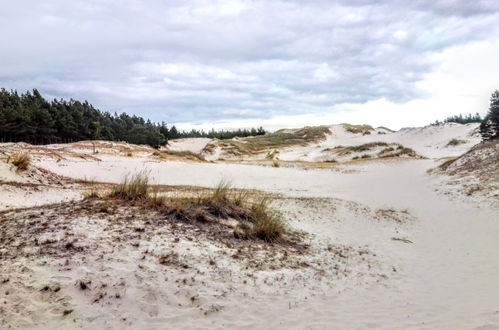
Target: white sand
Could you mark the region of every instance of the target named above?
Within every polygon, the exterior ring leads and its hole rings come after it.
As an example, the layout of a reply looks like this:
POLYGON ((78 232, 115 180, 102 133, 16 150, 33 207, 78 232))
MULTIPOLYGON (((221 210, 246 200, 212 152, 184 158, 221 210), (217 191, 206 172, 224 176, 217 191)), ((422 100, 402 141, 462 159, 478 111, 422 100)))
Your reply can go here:
POLYGON ((41 166, 59 174, 77 177, 92 176, 97 180, 118 182, 126 173, 143 170, 148 171, 157 183, 212 186, 222 178, 229 179, 236 187, 255 188, 295 197, 334 197, 358 202, 376 208, 408 209, 418 220, 404 233, 414 244, 392 242, 386 233, 374 235, 372 230, 362 230, 361 224, 344 216, 345 227, 331 225, 337 219, 309 211, 303 215, 302 226, 319 237, 328 237, 353 242, 363 241, 397 264, 397 274, 391 281, 379 286, 353 288, 339 295, 334 289, 321 292, 289 310, 287 305, 289 297, 269 293, 259 298, 257 303, 251 299, 232 306, 219 315, 223 319, 236 313, 240 323, 226 323, 236 327, 265 328, 284 327, 301 328, 309 326, 313 328, 336 327, 361 327, 430 328, 467 328, 499 323, 497 309, 499 262, 497 255, 499 248, 499 211, 490 209, 484 209, 465 201, 453 202, 433 191, 439 179, 426 175, 426 170, 437 165, 433 160, 412 160, 385 163, 371 162, 356 166, 357 174, 343 174, 326 170, 307 170, 228 164, 203 164, 163 163, 109 158, 99 162, 56 162, 48 160, 40 162, 41 166))
POLYGON ((212 141, 212 139, 206 138, 186 138, 184 139, 170 140, 168 144, 168 149, 175 151, 189 151, 195 153, 201 153, 203 149, 208 143, 212 141))
POLYGON ((383 129, 377 129, 369 135, 355 134, 346 131, 342 125, 334 125, 330 127, 332 134, 328 136, 327 140, 301 148, 293 148, 286 150, 280 152, 278 158, 282 160, 292 161, 296 160, 309 161, 320 161, 323 154, 322 150, 326 148, 333 148, 337 146, 355 146, 373 142, 397 143, 415 150, 419 155, 430 158, 434 158, 453 157, 458 156, 465 152, 474 145, 480 142, 481 138, 477 132, 478 124, 473 123, 464 125, 453 123, 447 123, 442 125, 417 128, 409 128, 394 132, 388 132, 383 129), (447 145, 452 139, 464 140, 466 143, 455 146, 447 145))
MULTIPOLYGON (((49 157, 38 157, 34 164, 57 174, 75 178, 117 183, 130 173, 146 170, 157 184, 213 187, 222 179, 230 180, 235 187, 258 189, 282 195, 272 205, 282 211, 292 227, 306 232, 314 253, 306 258, 313 267, 248 270, 231 256, 234 251, 196 236, 193 240, 185 237, 173 244, 174 233, 166 228, 150 240, 142 240, 139 247, 131 249, 127 243, 129 236, 118 245, 110 238, 120 229, 102 221, 99 215, 58 218, 67 221, 46 239, 60 239, 68 235, 67 225, 75 232, 80 244, 90 244, 94 253, 65 265, 62 259, 14 259, 1 275, 12 279, 0 285, 0 293, 10 291, 10 296, 0 296, 0 308, 11 326, 18 328, 53 328, 160 329, 165 328, 326 329, 499 329, 499 255, 499 211, 483 200, 470 199, 463 195, 446 195, 436 192, 445 178, 427 174, 427 170, 440 164, 435 159, 361 162, 342 166, 354 171, 311 170, 232 164, 161 162, 149 157, 125 157, 102 151, 98 160, 71 157, 61 160, 49 157), (186 270, 158 265, 157 254, 177 250, 181 259, 192 266, 186 270), (348 247, 344 255, 329 254, 325 248, 330 245, 348 247), (77 284, 81 278, 92 279, 91 291, 79 291, 77 284), (60 285, 60 291, 39 292, 44 285, 60 285), (384 215, 383 210, 398 210, 396 218, 384 215), (208 258, 216 258, 217 267, 207 266, 208 258), (103 301, 92 302, 101 293, 107 293, 103 301), (66 317, 61 317, 62 311, 69 308, 74 311, 66 317), (155 257, 140 259, 145 250, 155 257), (120 293, 120 299, 112 298, 115 293, 120 293), (370 252, 363 256, 362 249, 370 252)), ((375 141, 398 142, 427 157, 434 158, 456 155, 478 141, 472 134, 477 125, 446 126, 411 129, 385 135, 367 136, 351 135, 335 125, 332 136, 320 146, 355 145, 375 141), (452 147, 445 146, 452 137, 468 140, 468 144, 452 147)), ((33 182, 3 165, 0 169, 0 178, 5 181, 33 182)), ((318 146, 285 151, 294 159, 299 159, 318 146)), ((141 218, 130 219, 129 227, 138 226, 141 218)), ((0 189, 2 200, 13 199, 0 189)), ((35 199, 25 202, 43 201, 43 197, 34 195, 35 199)), ((64 190, 60 196, 70 196, 71 190, 64 190)))

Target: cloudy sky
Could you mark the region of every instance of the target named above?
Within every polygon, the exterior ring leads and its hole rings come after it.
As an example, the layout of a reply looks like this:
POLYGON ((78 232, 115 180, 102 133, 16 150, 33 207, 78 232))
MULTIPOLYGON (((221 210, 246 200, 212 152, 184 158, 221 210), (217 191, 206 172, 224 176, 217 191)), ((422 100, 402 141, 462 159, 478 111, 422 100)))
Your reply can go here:
POLYGON ((0 52, 0 87, 22 91, 37 87, 45 97, 87 100, 102 110, 133 113, 158 121, 174 123, 181 127, 212 127, 263 126, 270 128, 346 122, 388 126, 394 128, 421 125, 458 113, 486 112, 490 93, 499 86, 499 0, 424 0, 418 1, 378 0, 266 0, 221 0, 217 1, 127 0, 17 0, 3 2, 0 12, 1 45, 0 52))

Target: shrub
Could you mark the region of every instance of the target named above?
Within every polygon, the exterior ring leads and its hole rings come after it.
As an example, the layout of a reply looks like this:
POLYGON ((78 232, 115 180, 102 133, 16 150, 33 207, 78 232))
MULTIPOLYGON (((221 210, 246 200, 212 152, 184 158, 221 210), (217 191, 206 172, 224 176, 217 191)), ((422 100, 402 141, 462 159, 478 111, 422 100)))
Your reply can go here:
POLYGON ((22 171, 27 170, 31 162, 31 157, 26 153, 16 153, 9 157, 10 163, 14 165, 17 169, 17 170, 22 171))
POLYGON ((458 145, 467 143, 467 141, 458 139, 453 139, 446 145, 451 146, 456 146, 458 145))
POLYGON ((272 168, 273 167, 277 168, 280 167, 280 165, 278 161, 277 160, 273 160, 272 164, 272 168))

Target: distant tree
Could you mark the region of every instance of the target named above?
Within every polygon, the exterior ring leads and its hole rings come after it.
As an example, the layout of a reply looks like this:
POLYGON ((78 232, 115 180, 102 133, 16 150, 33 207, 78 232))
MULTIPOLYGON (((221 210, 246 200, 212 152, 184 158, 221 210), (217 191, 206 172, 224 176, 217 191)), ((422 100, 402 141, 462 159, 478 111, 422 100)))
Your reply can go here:
POLYGON ((483 120, 479 113, 475 113, 477 114, 468 114, 463 116, 462 114, 457 115, 453 116, 450 116, 443 120, 443 122, 439 121, 440 120, 434 121, 436 122, 431 125, 439 125, 443 123, 458 123, 462 124, 475 123, 481 123, 483 120))
POLYGON ((480 133, 482 136, 483 140, 499 139, 499 90, 497 90, 492 93, 490 100, 490 105, 489 110, 483 121, 480 126, 480 133))

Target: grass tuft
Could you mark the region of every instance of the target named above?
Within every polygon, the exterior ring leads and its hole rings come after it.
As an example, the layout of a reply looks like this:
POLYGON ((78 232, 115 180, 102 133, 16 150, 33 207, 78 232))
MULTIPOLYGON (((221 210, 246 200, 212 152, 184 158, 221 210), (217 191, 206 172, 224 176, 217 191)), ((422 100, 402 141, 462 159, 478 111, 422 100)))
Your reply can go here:
POLYGON ((149 178, 147 174, 143 172, 140 172, 130 176, 126 176, 123 181, 119 185, 114 186, 110 194, 110 197, 114 197, 126 200, 138 200, 143 199, 145 200, 149 198, 148 192, 149 186, 149 178))
POLYGON ((251 235, 258 238, 268 242, 273 242, 280 238, 286 229, 284 222, 280 216, 269 209, 268 204, 268 200, 264 198, 258 202, 254 204, 251 208, 251 212, 249 217, 249 221, 254 225, 250 230, 251 235))
POLYGON ((16 167, 18 171, 23 171, 27 170, 31 162, 31 157, 26 153, 16 153, 9 157, 8 161, 16 167))

